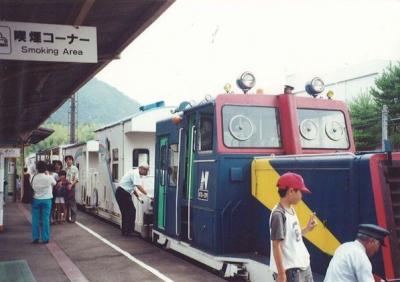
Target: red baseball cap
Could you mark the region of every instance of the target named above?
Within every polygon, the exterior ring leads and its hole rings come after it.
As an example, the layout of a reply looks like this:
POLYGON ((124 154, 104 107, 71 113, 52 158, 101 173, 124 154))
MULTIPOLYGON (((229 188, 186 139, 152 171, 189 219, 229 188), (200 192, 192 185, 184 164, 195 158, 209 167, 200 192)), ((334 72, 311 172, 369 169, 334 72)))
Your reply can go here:
POLYGON ((277 184, 278 189, 283 189, 283 190, 291 188, 298 190, 305 193, 311 193, 311 191, 305 186, 304 181, 301 175, 295 173, 289 172, 287 172, 279 177, 277 184))

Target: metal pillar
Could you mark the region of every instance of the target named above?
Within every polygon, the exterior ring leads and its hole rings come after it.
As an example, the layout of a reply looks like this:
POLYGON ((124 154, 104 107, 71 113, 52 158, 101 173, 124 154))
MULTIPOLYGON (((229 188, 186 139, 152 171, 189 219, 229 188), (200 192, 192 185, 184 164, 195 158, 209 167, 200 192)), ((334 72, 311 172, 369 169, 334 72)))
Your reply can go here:
POLYGON ((70 144, 74 144, 76 140, 76 101, 75 94, 71 96, 70 116, 70 138, 69 142, 70 144))
POLYGON ((388 140, 388 109, 387 105, 383 105, 382 110, 382 142, 381 140, 382 147, 382 151, 385 147, 385 140, 388 140))

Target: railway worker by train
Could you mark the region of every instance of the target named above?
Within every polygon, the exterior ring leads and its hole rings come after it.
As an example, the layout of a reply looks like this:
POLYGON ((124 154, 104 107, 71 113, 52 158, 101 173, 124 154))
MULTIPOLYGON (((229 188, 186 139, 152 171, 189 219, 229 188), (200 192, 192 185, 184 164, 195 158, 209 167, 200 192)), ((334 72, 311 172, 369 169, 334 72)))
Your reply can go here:
POLYGON ((32 204, 32 231, 33 243, 39 243, 39 238, 41 233, 42 241, 44 244, 48 243, 50 239, 50 217, 52 201, 53 196, 52 193, 52 188, 56 183, 53 177, 45 173, 47 168, 45 162, 39 161, 36 166, 38 173, 33 177, 32 182, 32 186, 34 193, 32 204), (40 222, 41 220, 41 232, 39 232, 40 222))
POLYGON ((132 236, 134 233, 136 215, 136 211, 132 199, 133 194, 138 197, 137 190, 146 195, 147 193, 142 185, 140 177, 147 175, 150 166, 146 163, 141 163, 138 168, 134 168, 128 171, 121 179, 115 195, 118 204, 121 212, 122 220, 122 226, 121 231, 123 236, 132 236))
POLYGON ((79 171, 77 167, 73 165, 74 158, 70 155, 66 155, 64 161, 65 159, 66 165, 65 169, 66 173, 66 178, 69 183, 70 183, 67 188, 66 196, 66 200, 65 207, 66 205, 67 216, 66 218, 67 222, 73 223, 76 221, 77 207, 75 197, 75 186, 78 181, 79 183, 79 171))
POLYGON ((314 219, 315 215, 311 215, 310 219, 306 227, 301 229, 298 218, 294 209, 292 206, 301 201, 302 197, 302 193, 310 193, 309 189, 305 186, 302 176, 292 172, 288 172, 279 177, 277 185, 280 201, 271 211, 270 222, 271 247, 270 262, 270 266, 279 282, 288 281, 302 281, 309 282, 313 280, 310 264, 310 256, 304 244, 302 237, 304 235, 315 227, 316 223, 314 219))
POLYGON ((366 282, 375 281, 372 272, 372 266, 368 257, 371 257, 378 252, 380 245, 384 246, 384 238, 389 235, 389 231, 379 226, 372 224, 361 224, 359 226, 357 235, 355 241, 344 243, 337 249, 329 265, 324 282, 334 282, 338 281, 349 282, 355 282, 359 281, 366 282))

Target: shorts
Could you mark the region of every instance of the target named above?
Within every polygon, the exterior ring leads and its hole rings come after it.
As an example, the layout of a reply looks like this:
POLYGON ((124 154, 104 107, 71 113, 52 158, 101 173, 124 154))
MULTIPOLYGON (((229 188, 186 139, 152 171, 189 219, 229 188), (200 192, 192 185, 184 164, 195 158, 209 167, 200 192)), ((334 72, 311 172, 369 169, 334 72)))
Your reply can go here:
MULTIPOLYGON (((286 274, 287 282, 313 282, 313 278, 311 268, 310 266, 303 270, 299 268, 294 268, 288 269, 286 270, 286 274)), ((275 273, 274 273, 274 279, 276 282, 277 278, 277 274, 275 273)))
POLYGON ((56 197, 55 199, 55 203, 58 204, 64 204, 65 202, 64 198, 62 197, 56 197))

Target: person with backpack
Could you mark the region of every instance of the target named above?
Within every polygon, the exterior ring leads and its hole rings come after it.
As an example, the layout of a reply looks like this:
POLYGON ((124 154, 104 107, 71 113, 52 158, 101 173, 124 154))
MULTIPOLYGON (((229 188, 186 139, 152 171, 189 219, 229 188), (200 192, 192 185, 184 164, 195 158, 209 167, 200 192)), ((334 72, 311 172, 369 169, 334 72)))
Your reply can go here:
POLYGON ((276 280, 280 282, 290 282, 294 281, 311 282, 313 278, 310 265, 310 256, 301 236, 314 229, 316 223, 314 219, 315 215, 311 215, 309 222, 305 228, 301 229, 299 221, 293 206, 302 201, 302 193, 311 193, 309 189, 305 186, 304 181, 301 175, 291 172, 287 172, 279 177, 277 185, 280 198, 279 203, 272 209, 270 217, 270 235, 271 241, 270 266, 274 273, 276 280))

